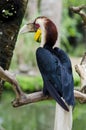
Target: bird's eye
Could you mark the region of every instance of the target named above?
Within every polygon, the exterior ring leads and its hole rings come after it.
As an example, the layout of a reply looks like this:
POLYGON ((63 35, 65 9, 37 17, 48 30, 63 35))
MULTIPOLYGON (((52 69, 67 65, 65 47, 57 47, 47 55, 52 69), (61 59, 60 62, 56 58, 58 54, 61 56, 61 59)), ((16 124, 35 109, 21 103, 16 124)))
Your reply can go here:
POLYGON ((39 24, 35 24, 35 26, 37 29, 41 26, 39 24))

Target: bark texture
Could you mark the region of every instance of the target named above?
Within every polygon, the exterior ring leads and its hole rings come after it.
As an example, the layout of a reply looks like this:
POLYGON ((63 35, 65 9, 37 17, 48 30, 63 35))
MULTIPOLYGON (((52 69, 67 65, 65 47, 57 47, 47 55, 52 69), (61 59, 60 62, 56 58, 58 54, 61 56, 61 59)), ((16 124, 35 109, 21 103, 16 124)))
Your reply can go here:
MULTIPOLYGON (((13 54, 13 50, 14 50, 18 34, 19 29, 24 15, 27 3, 27 0, 1 0, 0 3, 0 66, 4 69, 9 69, 9 68, 13 54)), ((0 79, 0 92, 2 92, 2 83, 3 83, 0 79)))

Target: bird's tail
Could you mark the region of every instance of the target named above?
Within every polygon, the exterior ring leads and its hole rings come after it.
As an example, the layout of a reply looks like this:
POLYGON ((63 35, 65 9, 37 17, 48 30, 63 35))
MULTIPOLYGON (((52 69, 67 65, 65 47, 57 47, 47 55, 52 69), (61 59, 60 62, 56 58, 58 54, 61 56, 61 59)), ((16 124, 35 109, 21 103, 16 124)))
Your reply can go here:
POLYGON ((54 130, 72 130, 72 106, 68 106, 69 108, 69 112, 65 111, 58 103, 56 103, 56 107, 55 118, 54 130))

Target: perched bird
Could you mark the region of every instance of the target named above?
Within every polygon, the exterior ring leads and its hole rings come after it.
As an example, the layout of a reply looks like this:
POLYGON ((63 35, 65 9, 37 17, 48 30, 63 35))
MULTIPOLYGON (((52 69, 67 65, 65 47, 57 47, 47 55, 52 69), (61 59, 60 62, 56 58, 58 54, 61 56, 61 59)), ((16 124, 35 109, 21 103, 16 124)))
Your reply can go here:
MULTIPOLYGON (((66 127, 62 126, 59 125, 58 130, 67 130, 71 130, 72 124, 72 108, 74 104, 74 94, 73 89, 74 91, 74 85, 72 71, 71 62, 67 54, 61 49, 57 47, 54 47, 55 44, 58 36, 58 32, 56 27, 54 23, 49 19, 46 17, 42 16, 36 18, 33 23, 29 23, 25 25, 24 26, 20 31, 20 33, 33 32, 35 32, 34 39, 35 41, 40 42, 40 47, 37 49, 36 54, 37 63, 42 76, 44 85, 43 87, 43 91, 44 95, 50 95, 56 100, 59 105, 58 106, 60 113, 67 113, 62 115, 64 116, 65 114, 65 117, 61 117, 61 121, 62 123, 62 118, 64 118, 66 120, 66 114, 67 116, 67 122, 69 122, 69 119, 71 123, 68 124, 71 126, 66 127), (63 127, 63 129, 61 128, 63 127)), ((64 122, 63 121, 63 124, 61 123, 63 126, 64 122)), ((57 130, 57 128, 54 129, 57 130)))

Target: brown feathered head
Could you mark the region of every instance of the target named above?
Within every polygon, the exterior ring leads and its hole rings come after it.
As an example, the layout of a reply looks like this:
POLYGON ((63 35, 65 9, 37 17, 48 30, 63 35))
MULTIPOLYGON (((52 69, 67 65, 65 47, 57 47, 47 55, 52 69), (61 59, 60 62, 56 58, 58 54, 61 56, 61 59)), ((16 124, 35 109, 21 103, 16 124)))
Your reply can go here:
POLYGON ((53 47, 55 45, 58 35, 57 29, 55 25, 51 20, 44 16, 40 16, 42 17, 37 17, 34 21, 33 23, 29 23, 25 25, 24 26, 20 31, 20 33, 31 32, 35 32, 35 34, 34 39, 39 42, 41 42, 41 45, 42 47, 46 44, 51 47, 53 47))

